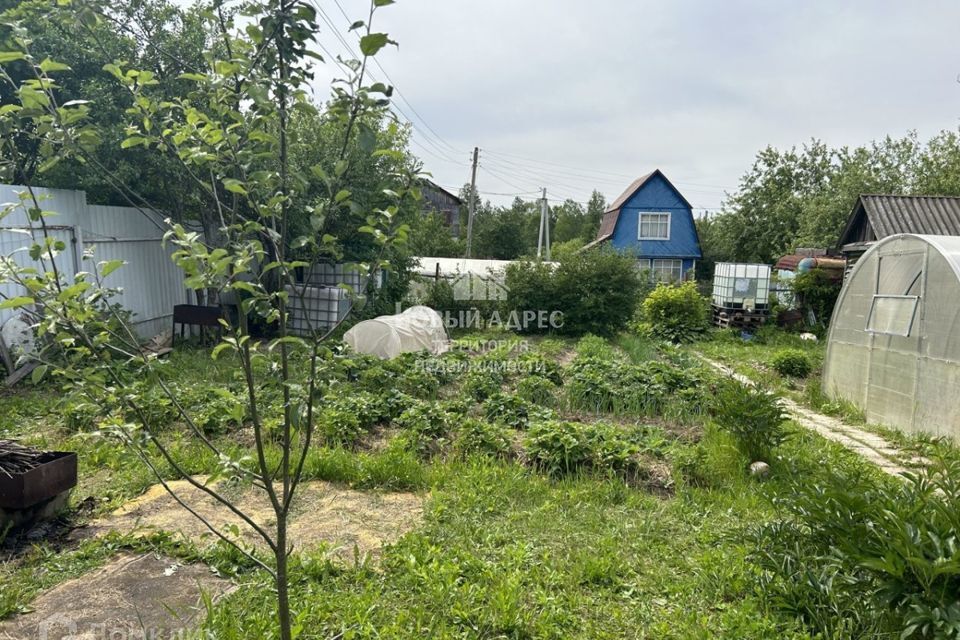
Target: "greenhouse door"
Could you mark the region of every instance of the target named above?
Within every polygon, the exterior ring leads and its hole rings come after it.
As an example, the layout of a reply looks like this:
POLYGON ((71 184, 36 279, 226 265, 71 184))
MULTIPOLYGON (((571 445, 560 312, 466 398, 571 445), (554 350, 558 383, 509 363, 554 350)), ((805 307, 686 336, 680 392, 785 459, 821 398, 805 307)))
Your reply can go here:
POLYGON ((880 254, 873 299, 866 318, 866 331, 871 334, 865 404, 868 420, 885 424, 911 425, 919 372, 920 330, 923 306, 922 293, 924 283, 925 250, 906 253, 891 251, 888 255, 880 254))

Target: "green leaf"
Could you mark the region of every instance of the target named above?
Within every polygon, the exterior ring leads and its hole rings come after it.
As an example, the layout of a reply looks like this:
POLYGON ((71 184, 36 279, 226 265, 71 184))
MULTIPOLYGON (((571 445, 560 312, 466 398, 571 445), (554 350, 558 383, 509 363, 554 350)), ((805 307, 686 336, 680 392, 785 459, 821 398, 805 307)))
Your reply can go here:
POLYGON ((371 33, 362 37, 360 41, 360 48, 362 53, 366 56, 373 56, 391 41, 386 33, 371 33))
POLYGON ((204 74, 196 73, 183 73, 178 76, 179 79, 190 80, 199 82, 207 80, 208 76, 204 74))
POLYGON ((235 343, 227 342, 221 342, 212 350, 211 355, 212 359, 216 360, 220 353, 226 349, 236 349, 235 343))
POLYGON ((13 61, 22 60, 26 57, 24 53, 16 51, 0 51, 0 63, 12 62, 13 61))
POLYGON ((0 302, 0 310, 19 308, 34 303, 34 299, 27 296, 21 296, 8 299, 0 302))
POLYGON ((31 380, 34 385, 38 384, 44 377, 48 370, 48 365, 38 365, 33 371, 31 375, 31 380))
POLYGON ((312 241, 312 237, 304 235, 302 235, 295 238, 291 243, 291 248, 296 249, 301 248, 307 245, 312 241))
POLYGON ((376 133, 370 126, 365 123, 359 123, 358 145, 363 152, 368 154, 375 150, 376 146, 376 133))
POLYGON ((149 142, 146 138, 138 136, 131 136, 131 137, 124 139, 121 143, 120 147, 123 149, 141 145, 145 145, 149 142))
POLYGON ((44 73, 48 73, 62 71, 68 71, 72 69, 66 64, 54 61, 49 58, 45 58, 40 64, 40 68, 44 73))
POLYGON ((125 264, 125 261, 117 259, 117 260, 104 261, 100 263, 101 271, 101 276, 105 278, 117 269, 125 264))
POLYGON ((374 0, 374 6, 379 7, 387 6, 393 4, 394 4, 395 0, 374 0))
POLYGON ((247 195, 247 192, 243 185, 243 183, 236 179, 226 178, 222 180, 224 186, 226 190, 230 192, 235 193, 242 195, 247 195))
POLYGON ((57 300, 62 302, 78 297, 91 287, 90 283, 86 282, 80 282, 63 289, 57 296, 57 300))

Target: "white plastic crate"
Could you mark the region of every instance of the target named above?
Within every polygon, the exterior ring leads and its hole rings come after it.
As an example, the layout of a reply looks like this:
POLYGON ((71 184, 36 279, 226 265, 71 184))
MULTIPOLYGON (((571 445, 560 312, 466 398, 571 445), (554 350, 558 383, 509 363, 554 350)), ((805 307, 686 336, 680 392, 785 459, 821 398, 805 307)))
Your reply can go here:
POLYGON ((712 301, 714 306, 725 308, 744 309, 766 309, 769 305, 771 266, 762 264, 722 263, 717 263, 715 267, 713 283, 712 301))

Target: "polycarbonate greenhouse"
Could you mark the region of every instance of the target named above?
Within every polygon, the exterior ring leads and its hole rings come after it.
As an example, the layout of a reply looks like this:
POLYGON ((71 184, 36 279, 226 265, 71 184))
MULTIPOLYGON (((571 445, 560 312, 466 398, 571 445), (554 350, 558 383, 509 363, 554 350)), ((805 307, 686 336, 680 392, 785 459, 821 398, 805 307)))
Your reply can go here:
POLYGON ((869 421, 909 431, 956 437, 960 436, 960 237, 902 234, 888 237, 876 243, 858 260, 840 294, 832 319, 823 377, 823 389, 828 395, 848 400, 863 409, 869 421))

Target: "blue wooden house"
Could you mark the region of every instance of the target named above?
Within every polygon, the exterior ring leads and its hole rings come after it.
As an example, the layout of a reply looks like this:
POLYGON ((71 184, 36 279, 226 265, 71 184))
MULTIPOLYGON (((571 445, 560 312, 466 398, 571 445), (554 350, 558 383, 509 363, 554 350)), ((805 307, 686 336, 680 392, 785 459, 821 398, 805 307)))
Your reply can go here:
POLYGON ((609 242, 615 249, 635 255, 640 269, 649 269, 654 279, 664 281, 678 281, 692 276, 696 262, 702 256, 691 205, 661 171, 658 169, 635 180, 610 206, 604 214, 597 237, 591 246, 609 242))

